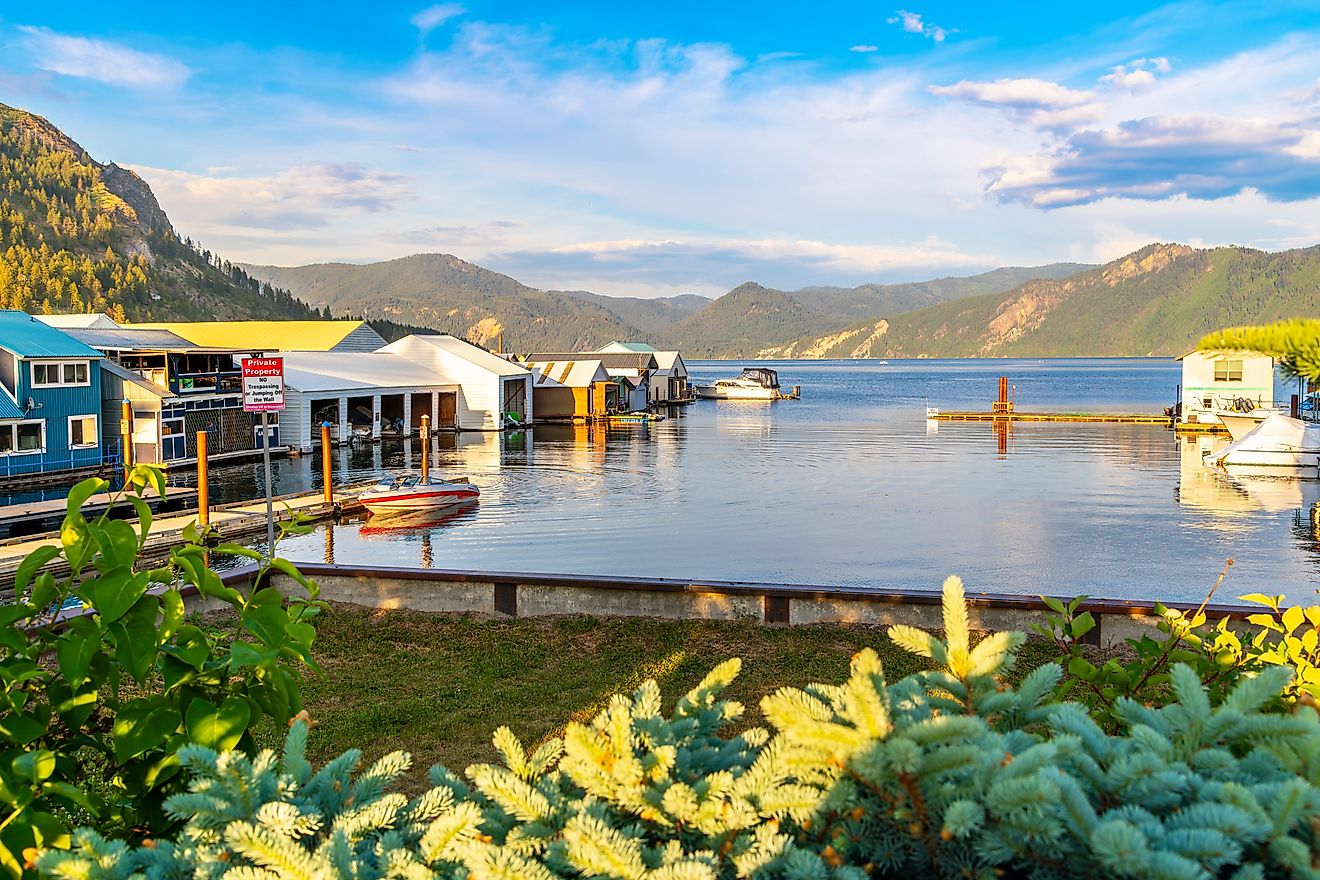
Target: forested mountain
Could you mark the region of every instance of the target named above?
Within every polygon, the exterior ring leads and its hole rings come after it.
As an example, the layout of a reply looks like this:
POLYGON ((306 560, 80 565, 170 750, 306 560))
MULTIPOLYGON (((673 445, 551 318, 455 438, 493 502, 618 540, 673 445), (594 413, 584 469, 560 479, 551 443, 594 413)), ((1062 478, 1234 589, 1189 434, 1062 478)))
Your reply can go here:
POLYGON ((248 317, 312 318, 317 314, 287 292, 250 278, 243 270, 185 239, 179 239, 146 183, 129 169, 96 162, 77 144, 43 118, 0 103, 0 307, 35 312, 107 312, 118 320, 229 319, 248 317))
POLYGON ((1320 246, 1277 253, 1234 247, 1199 249, 1177 244, 1153 244, 1108 264, 1067 279, 1030 281, 1008 292, 967 298, 856 325, 832 339, 819 339, 764 351, 765 356, 797 356, 808 347, 824 357, 1090 356, 1177 355, 1191 348, 1202 335, 1225 326, 1265 323, 1283 318, 1320 316, 1320 246))
POLYGON ((289 288, 315 307, 326 307, 336 316, 345 313, 431 327, 487 345, 503 334, 505 349, 521 351, 561 351, 588 350, 618 339, 654 340, 652 336, 597 304, 595 295, 585 298, 567 293, 541 290, 447 254, 421 254, 365 265, 329 263, 290 267, 248 265, 243 268, 256 278, 289 288))
POLYGON ((674 324, 710 305, 712 301, 709 297, 692 294, 686 294, 669 297, 646 298, 609 296, 583 291, 556 291, 597 305, 629 324, 646 333, 663 334, 674 324))

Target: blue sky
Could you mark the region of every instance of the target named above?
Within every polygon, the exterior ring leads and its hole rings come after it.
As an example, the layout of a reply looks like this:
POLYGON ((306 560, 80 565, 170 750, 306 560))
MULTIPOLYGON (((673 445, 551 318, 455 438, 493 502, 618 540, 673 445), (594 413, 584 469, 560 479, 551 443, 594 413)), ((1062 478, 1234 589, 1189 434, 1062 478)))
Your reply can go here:
POLYGON ((691 292, 718 294, 749 278, 774 287, 904 280, 1059 260, 1106 261, 1155 240, 1281 248, 1320 243, 1320 3, 1190 2, 1170 4, 798 3, 360 3, 94 4, 0 5, 0 100, 48 116, 100 160, 133 167, 149 181, 178 229, 234 260, 286 264, 385 259, 423 251, 445 251, 541 286, 646 296, 691 292))

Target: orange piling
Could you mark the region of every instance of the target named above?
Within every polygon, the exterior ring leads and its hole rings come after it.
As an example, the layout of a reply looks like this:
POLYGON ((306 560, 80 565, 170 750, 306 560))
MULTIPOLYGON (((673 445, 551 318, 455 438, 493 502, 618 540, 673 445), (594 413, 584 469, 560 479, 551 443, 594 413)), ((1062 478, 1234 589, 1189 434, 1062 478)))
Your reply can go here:
POLYGON ((331 473, 331 456, 330 427, 328 423, 323 423, 321 430, 323 490, 323 498, 326 503, 333 503, 333 487, 331 473))
POLYGON ((198 477, 198 523, 204 527, 209 525, 209 482, 207 432, 202 430, 196 433, 198 477))

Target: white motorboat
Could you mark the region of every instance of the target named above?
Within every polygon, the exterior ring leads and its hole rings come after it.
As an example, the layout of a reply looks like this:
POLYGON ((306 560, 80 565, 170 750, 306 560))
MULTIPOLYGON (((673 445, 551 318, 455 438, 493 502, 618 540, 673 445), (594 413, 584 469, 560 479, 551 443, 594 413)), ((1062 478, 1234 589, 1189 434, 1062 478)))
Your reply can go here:
POLYGON ((1231 437, 1235 441, 1243 438, 1276 411, 1268 408, 1257 407, 1245 412, 1233 412, 1221 411, 1216 414, 1228 431, 1231 437))
POLYGON ((479 494, 478 487, 466 481, 450 482, 431 475, 425 477, 413 471, 400 474, 385 475, 378 483, 362 492, 358 497, 363 505, 373 513, 410 512, 431 510, 447 507, 477 498, 479 494))
POLYGON ((692 386, 697 397, 705 399, 750 400, 776 400, 781 397, 780 388, 776 370, 761 367, 743 368, 739 376, 729 379, 720 379, 708 385, 696 385, 692 386))
POLYGON ((1256 427, 1241 438, 1231 443, 1215 456, 1216 463, 1223 465, 1245 465, 1266 467, 1313 468, 1320 466, 1320 423, 1307 422, 1277 413, 1272 413, 1256 427))

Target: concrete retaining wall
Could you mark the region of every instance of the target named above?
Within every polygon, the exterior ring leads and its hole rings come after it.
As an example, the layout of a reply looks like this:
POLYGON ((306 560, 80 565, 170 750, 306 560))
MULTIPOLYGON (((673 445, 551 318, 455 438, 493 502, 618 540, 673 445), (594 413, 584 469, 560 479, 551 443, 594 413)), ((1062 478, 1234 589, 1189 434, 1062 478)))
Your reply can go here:
MULTIPOLYGON (((471 612, 526 617, 572 614, 657 617, 674 619, 755 620, 774 625, 845 624, 872 625, 909 624, 930 630, 942 626, 940 599, 938 592, 716 581, 593 577, 562 575, 302 564, 299 569, 317 581, 323 599, 386 609, 406 609, 435 612, 471 612)), ((982 593, 968 595, 975 629, 1029 631, 1032 623, 1043 623, 1048 610, 1037 597, 982 593)), ((1117 600, 1092 600, 1083 605, 1098 622, 1086 641, 1110 646, 1154 627, 1158 620, 1152 603, 1117 600)), ((1253 610, 1240 606, 1215 605, 1206 607, 1207 617, 1240 620, 1253 610)), ((247 568, 225 574, 226 582, 250 584, 256 570, 247 568)), ((294 583, 281 575, 272 582, 283 590, 293 590, 294 583)), ((1168 603, 1169 607, 1190 610, 1195 607, 1168 603)))

